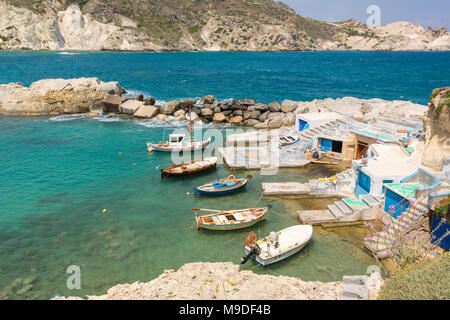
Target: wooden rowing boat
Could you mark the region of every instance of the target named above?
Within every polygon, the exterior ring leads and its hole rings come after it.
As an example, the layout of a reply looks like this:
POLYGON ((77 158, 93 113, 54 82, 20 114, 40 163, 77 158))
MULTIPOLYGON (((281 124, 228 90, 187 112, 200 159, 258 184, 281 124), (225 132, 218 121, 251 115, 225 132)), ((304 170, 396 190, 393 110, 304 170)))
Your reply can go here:
POLYGON ((230 176, 226 179, 220 179, 194 188, 194 193, 197 195, 219 195, 226 194, 238 191, 243 189, 247 186, 248 179, 244 178, 240 179, 236 179, 234 176, 230 176))
POLYGON ((193 174, 205 171, 212 168, 216 166, 218 159, 217 157, 210 157, 210 158, 195 160, 189 162, 178 164, 174 164, 166 169, 161 169, 161 177, 178 176, 184 176, 193 174))
POLYGON ((261 221, 265 220, 265 215, 268 209, 267 207, 263 208, 252 208, 246 209, 225 211, 204 209, 195 208, 192 210, 196 211, 196 216, 197 230, 203 229, 214 230, 235 230, 249 227, 261 221), (215 213, 198 216, 197 211, 204 211, 215 212, 215 213))
POLYGON ((313 227, 309 225, 295 225, 282 230, 278 232, 271 232, 269 236, 260 240, 256 240, 256 235, 250 234, 246 242, 245 252, 246 256, 241 259, 241 263, 243 264, 247 262, 249 258, 264 266, 272 264, 287 258, 302 250, 311 239, 313 234, 313 227), (253 243, 249 243, 249 241, 253 236, 253 243))
POLYGON ((280 143, 280 146, 286 146, 291 145, 297 142, 300 138, 297 136, 281 136, 279 139, 280 143))

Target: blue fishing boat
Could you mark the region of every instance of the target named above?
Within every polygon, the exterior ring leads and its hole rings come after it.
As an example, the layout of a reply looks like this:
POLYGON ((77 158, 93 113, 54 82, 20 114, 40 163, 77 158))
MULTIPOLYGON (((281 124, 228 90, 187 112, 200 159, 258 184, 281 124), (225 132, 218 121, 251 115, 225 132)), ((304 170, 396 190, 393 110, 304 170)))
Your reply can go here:
POLYGON ((244 178, 240 179, 236 179, 235 177, 231 175, 226 179, 220 179, 216 181, 212 182, 196 187, 194 187, 194 191, 195 195, 218 195, 225 194, 233 192, 244 189, 248 183, 248 179, 244 178))

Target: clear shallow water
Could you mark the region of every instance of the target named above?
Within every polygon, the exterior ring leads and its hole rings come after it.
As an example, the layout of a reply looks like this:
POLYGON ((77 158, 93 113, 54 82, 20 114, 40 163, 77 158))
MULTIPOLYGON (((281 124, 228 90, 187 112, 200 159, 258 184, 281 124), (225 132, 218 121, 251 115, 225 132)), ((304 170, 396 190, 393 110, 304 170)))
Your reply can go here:
MULTIPOLYGON (((168 155, 146 153, 145 140, 160 141, 164 129, 152 123, 111 116, 93 118, 68 115, 48 117, 0 117, 0 155, 1 159, 0 204, 0 298, 50 298, 56 294, 71 295, 101 294, 114 284, 154 279, 165 269, 175 269, 188 262, 203 261, 231 261, 238 263, 246 235, 258 229, 264 234, 298 223, 294 213, 298 208, 312 208, 313 204, 305 200, 296 201, 264 199, 258 202, 262 181, 304 180, 332 175, 337 168, 311 166, 304 169, 281 170, 277 176, 260 176, 258 172, 231 172, 222 166, 212 171, 188 178, 160 180, 158 166, 167 166, 172 161, 168 155), (192 208, 196 206, 210 208, 233 208, 265 205, 268 201, 274 206, 267 221, 250 230, 222 233, 195 230, 192 208), (217 198, 196 198, 191 194, 193 186, 231 173, 239 176, 254 175, 246 192, 217 198), (70 291, 66 289, 66 268, 73 264, 80 266, 82 275, 82 290, 70 291), (109 213, 102 214, 104 207, 109 213)), ((153 95, 159 100, 215 94, 219 99, 248 97, 267 102, 284 99, 309 100, 316 98, 351 96, 366 98, 403 99, 425 104, 434 87, 448 85, 449 53, 346 53, 332 52, 304 53, 82 53, 72 56, 35 52, 1 52, 0 57, 0 84, 19 81, 27 85, 42 78, 95 76, 105 81, 116 80, 128 89, 153 95)), ((334 232, 317 229, 313 241, 298 255, 265 269, 250 262, 243 267, 258 273, 294 276, 307 280, 333 281, 340 280, 344 274, 363 274, 373 260, 360 249, 362 238, 360 228, 351 228, 346 232, 354 237, 341 237, 334 232)))
MULTIPOLYGON (((162 127, 149 127, 136 120, 115 118, 103 123, 104 118, 68 117, 0 117, 0 155, 2 159, 2 178, 0 182, 0 290, 0 298, 49 298, 57 294, 71 295, 102 294, 110 287, 119 283, 150 280, 169 268, 175 269, 188 262, 207 261, 231 261, 238 263, 243 251, 244 240, 248 233, 260 229, 261 235, 298 223, 294 215, 295 210, 287 207, 286 200, 260 199, 261 181, 292 180, 305 181, 312 177, 331 175, 338 169, 315 166, 302 170, 283 170, 276 176, 260 176, 258 172, 231 172, 223 166, 197 176, 161 181, 158 166, 168 166, 171 160, 169 155, 147 152, 144 144, 147 139, 160 140, 163 133, 162 127), (263 205, 270 203, 274 206, 266 221, 249 230, 221 233, 195 230, 193 207, 228 209, 263 205), (220 177, 224 177, 232 173, 242 177, 250 173, 254 176, 245 192, 217 198, 198 197, 192 196, 192 186, 220 177), (82 275, 82 291, 70 291, 66 289, 66 268, 72 264, 80 266, 82 275), (104 207, 109 211, 102 215, 104 207)), ((332 281, 341 279, 344 274, 363 274, 372 260, 364 252, 333 233, 325 233, 318 230, 312 242, 302 253, 265 270, 251 262, 243 267, 258 273, 296 276, 306 280, 332 281)))
POLYGON ((450 53, 446 52, 427 53, 423 52, 303 52, 281 53, 138 53, 82 52, 76 55, 63 55, 53 52, 0 52, 0 83, 21 82, 27 85, 34 81, 44 78, 56 78, 97 77, 104 81, 119 81, 122 86, 134 93, 138 91, 151 95, 161 101, 189 97, 200 97, 206 94, 214 94, 218 99, 239 98, 253 98, 259 101, 268 103, 274 100, 292 99, 306 101, 330 97, 335 98, 347 96, 362 98, 373 98, 409 100, 419 103, 426 104, 434 88, 448 85, 448 75, 450 71, 450 53))

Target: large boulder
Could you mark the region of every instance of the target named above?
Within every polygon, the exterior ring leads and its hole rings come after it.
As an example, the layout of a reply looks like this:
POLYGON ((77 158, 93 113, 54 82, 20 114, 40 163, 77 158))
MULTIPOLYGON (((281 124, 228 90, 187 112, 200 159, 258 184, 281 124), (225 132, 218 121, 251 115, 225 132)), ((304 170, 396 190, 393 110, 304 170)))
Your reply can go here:
POLYGON ((180 101, 180 107, 182 108, 186 108, 192 106, 196 103, 196 100, 191 98, 185 98, 180 101))
POLYGON ((422 160, 422 164, 436 170, 441 170, 443 163, 443 159, 450 156, 450 87, 443 87, 434 90, 430 99, 428 107, 428 111, 424 119, 424 126, 426 137, 424 154, 422 160))
POLYGON ((154 106, 156 103, 156 99, 154 97, 150 97, 150 98, 144 100, 145 104, 148 105, 154 106))
POLYGON ((274 112, 279 112, 281 110, 281 106, 278 102, 274 101, 275 102, 271 102, 268 106, 269 111, 274 112))
POLYGON ((214 112, 209 108, 202 108, 201 113, 202 116, 213 116, 214 112))
POLYGON ((247 108, 239 102, 240 101, 234 100, 230 103, 231 110, 244 110, 247 108))
POLYGON ((127 100, 126 98, 116 95, 109 95, 103 100, 102 101, 102 106, 103 112, 110 113, 118 113, 119 111, 119 106, 127 100))
POLYGON ((175 112, 174 112, 173 116, 176 117, 184 117, 186 115, 186 111, 181 109, 179 110, 178 110, 175 112))
POLYGON ((164 121, 168 120, 169 116, 164 114, 161 114, 161 113, 157 115, 156 118, 158 120, 164 121))
POLYGON ((243 120, 242 116, 236 116, 232 117, 229 121, 230 124, 238 124, 242 122, 243 120))
POLYGON ((161 113, 167 115, 171 115, 180 108, 180 103, 176 101, 168 101, 161 109, 161 113))
POLYGON ((255 105, 256 101, 252 99, 240 99, 239 101, 241 105, 249 107, 247 106, 250 106, 255 105))
POLYGON ((120 95, 123 89, 119 86, 117 82, 105 83, 96 78, 81 78, 79 79, 52 79, 42 80, 32 83, 30 87, 26 87, 19 83, 15 83, 0 85, 0 113, 22 115, 48 114, 71 113, 83 113, 95 109, 100 109, 104 106, 102 102, 110 93, 120 95))
POLYGON ((200 120, 200 119, 197 113, 193 112, 189 112, 191 113, 187 113, 185 117, 187 121, 195 122, 196 121, 200 120))
POLYGON ((224 122, 228 119, 227 118, 223 113, 215 113, 213 117, 213 121, 217 123, 224 122))
POLYGON ((270 113, 267 118, 269 120, 271 120, 279 117, 282 118, 284 117, 284 114, 279 112, 278 113, 276 112, 274 113, 270 113))
POLYGON ((232 116, 243 116, 243 111, 241 110, 234 110, 232 114, 234 115, 232 116))
POLYGON ((143 101, 131 100, 127 100, 127 101, 120 105, 119 108, 119 113, 134 115, 134 114, 140 107, 144 106, 145 103, 143 101))
POLYGON ((248 126, 253 127, 255 125, 261 123, 257 120, 253 119, 249 119, 245 121, 245 125, 248 126))
POLYGON ((113 95, 119 95, 119 96, 124 93, 125 93, 125 90, 120 86, 118 82, 114 81, 110 81, 112 82, 100 82, 98 89, 106 94, 113 95))
POLYGON ((156 116, 159 112, 160 107, 152 106, 142 105, 134 114, 134 116, 140 118, 152 118, 156 116))
POLYGON ((281 117, 277 117, 270 120, 267 126, 268 129, 276 129, 281 127, 283 119, 281 117))
POLYGON ((243 115, 243 119, 246 120, 250 118, 251 116, 251 112, 249 111, 244 111, 242 117, 243 115))
POLYGON ((262 103, 257 103, 254 107, 255 110, 262 112, 264 112, 268 110, 268 106, 262 103))
POLYGON ((267 111, 262 114, 261 115, 259 120, 262 122, 266 121, 269 115, 270 115, 270 111, 267 111))
POLYGON ((253 128, 258 129, 266 129, 268 128, 268 124, 269 122, 267 119, 266 121, 258 123, 253 126, 253 128))
POLYGON ((282 120, 282 125, 285 126, 293 126, 295 123, 295 118, 296 120, 295 114, 291 112, 291 113, 286 114, 286 115, 282 120))
POLYGON ((260 111, 256 111, 256 110, 252 112, 251 111, 250 118, 252 119, 259 120, 261 116, 261 112, 260 111))
POLYGON ((283 113, 287 113, 292 112, 298 107, 298 102, 290 100, 284 100, 281 105, 281 110, 283 113))
POLYGON ((199 103, 208 104, 213 104, 215 102, 215 98, 214 95, 207 95, 203 97, 202 97, 199 102, 199 103))

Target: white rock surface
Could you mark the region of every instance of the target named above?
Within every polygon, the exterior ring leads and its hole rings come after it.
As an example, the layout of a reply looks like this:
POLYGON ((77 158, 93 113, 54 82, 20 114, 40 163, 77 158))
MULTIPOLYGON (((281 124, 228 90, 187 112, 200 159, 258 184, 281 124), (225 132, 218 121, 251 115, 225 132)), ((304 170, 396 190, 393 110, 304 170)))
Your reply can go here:
MULTIPOLYGON (((169 299, 186 300, 210 300, 214 299, 243 300, 282 300, 337 300, 341 298, 342 292, 342 282, 323 283, 319 282, 305 282, 297 278, 282 276, 258 275, 250 271, 239 271, 239 266, 228 261, 227 263, 190 263, 183 266, 177 271, 167 270, 157 278, 149 282, 136 282, 132 284, 124 284, 115 286, 108 290, 107 294, 100 296, 88 296, 89 300, 165 300, 169 299)), ((67 298, 55 296, 54 300, 62 300, 67 298)), ((70 297, 66 299, 78 299, 75 297, 70 297)))
POLYGON ((122 89, 117 82, 105 83, 96 78, 81 78, 77 79, 47 79, 38 81, 31 84, 30 87, 26 87, 19 83, 0 84, 0 113, 21 115, 40 114, 77 113, 87 112, 92 109, 99 108, 99 102, 105 98, 110 91, 121 92, 122 89))

